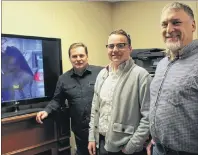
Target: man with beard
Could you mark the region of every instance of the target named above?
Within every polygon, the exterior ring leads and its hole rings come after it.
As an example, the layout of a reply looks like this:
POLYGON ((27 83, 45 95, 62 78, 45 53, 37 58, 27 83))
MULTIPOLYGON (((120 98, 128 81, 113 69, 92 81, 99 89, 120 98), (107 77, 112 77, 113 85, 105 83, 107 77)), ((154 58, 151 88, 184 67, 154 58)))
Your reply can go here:
POLYGON ((93 96, 94 90, 94 86, 96 78, 102 67, 90 65, 88 63, 88 51, 86 46, 82 43, 75 43, 70 46, 68 53, 70 61, 73 67, 73 68, 68 71, 59 77, 54 95, 52 100, 45 109, 37 114, 36 119, 38 123, 43 123, 42 120, 48 116, 48 114, 57 109, 61 106, 61 103, 64 103, 67 98, 68 101, 71 120, 71 128, 75 135, 75 139, 77 148, 77 155, 89 155, 87 147, 88 145, 88 131, 90 118, 91 108, 91 104, 93 96))
MULTIPOLYGON (((152 81, 150 89, 151 94, 150 113, 149 117, 150 125, 150 131, 152 136, 153 150, 153 155, 198 155, 198 82, 198 40, 193 40, 193 33, 196 28, 193 12, 191 8, 185 4, 174 2, 164 7, 161 17, 161 23, 162 35, 167 48, 167 56, 159 62, 156 70, 154 79, 152 81)), ((150 154, 150 144, 147 148, 148 155, 150 154)))

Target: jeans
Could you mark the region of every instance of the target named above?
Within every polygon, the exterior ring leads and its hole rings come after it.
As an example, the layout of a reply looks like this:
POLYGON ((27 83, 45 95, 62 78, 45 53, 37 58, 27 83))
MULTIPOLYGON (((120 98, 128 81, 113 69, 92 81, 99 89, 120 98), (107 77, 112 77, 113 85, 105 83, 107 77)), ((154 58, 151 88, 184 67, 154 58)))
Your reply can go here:
POLYGON ((166 153, 164 148, 161 144, 157 144, 157 143, 153 145, 152 155, 166 155, 166 153))
POLYGON ((176 151, 168 148, 162 145, 162 144, 157 143, 153 145, 153 148, 152 153, 153 151, 152 155, 195 155, 197 154, 191 153, 180 151, 176 151))

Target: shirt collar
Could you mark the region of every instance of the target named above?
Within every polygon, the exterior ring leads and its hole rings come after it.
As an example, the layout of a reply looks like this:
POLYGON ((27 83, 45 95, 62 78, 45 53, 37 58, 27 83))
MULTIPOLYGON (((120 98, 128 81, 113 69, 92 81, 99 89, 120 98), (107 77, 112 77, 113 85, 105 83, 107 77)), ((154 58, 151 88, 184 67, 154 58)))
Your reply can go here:
MULTIPOLYGON (((126 65, 127 67, 130 62, 132 58, 129 58, 128 60, 122 63, 118 66, 118 71, 120 71, 124 70, 124 69, 126 65)), ((112 68, 112 64, 110 63, 107 67, 106 65, 106 70, 107 68, 108 72, 112 72, 113 71, 112 68)))
MULTIPOLYGON (((90 74, 92 71, 92 67, 88 64, 81 76, 83 76, 83 75, 87 73, 88 74, 90 74)), ((72 76, 79 76, 81 75, 76 74, 74 70, 74 68, 72 68, 69 72, 71 77, 72 76)))
MULTIPOLYGON (((179 53, 178 57, 179 59, 183 59, 197 52, 197 50, 194 50, 198 48, 198 39, 197 39, 195 40, 194 40, 189 44, 184 47, 180 50, 179 49, 179 53)), ((167 55, 170 60, 170 52, 172 51, 167 51, 167 55)))

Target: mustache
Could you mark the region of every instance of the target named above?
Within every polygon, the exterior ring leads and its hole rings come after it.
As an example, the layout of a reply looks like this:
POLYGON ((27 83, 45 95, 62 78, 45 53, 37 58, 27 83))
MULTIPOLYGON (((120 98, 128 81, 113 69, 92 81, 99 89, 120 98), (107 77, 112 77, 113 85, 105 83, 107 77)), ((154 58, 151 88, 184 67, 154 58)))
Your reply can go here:
POLYGON ((113 52, 112 51, 111 56, 121 56, 123 54, 119 52, 113 52))
POLYGON ((166 33, 165 36, 167 38, 169 38, 180 37, 180 33, 166 33))
POLYGON ((81 61, 79 62, 75 62, 74 64, 76 65, 85 63, 81 61))

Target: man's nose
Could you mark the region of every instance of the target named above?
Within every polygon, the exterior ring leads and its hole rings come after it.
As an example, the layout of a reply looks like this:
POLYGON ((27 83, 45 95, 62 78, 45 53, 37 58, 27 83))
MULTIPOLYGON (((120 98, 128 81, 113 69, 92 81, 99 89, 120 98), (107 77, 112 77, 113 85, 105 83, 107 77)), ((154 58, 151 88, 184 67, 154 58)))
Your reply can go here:
POLYGON ((169 34, 173 32, 174 30, 174 26, 173 25, 169 23, 167 26, 166 31, 166 33, 170 33, 169 34))
POLYGON ((77 56, 77 60, 81 60, 80 56, 77 56))
POLYGON ((114 52, 118 51, 118 48, 116 44, 113 49, 113 53, 114 52))

